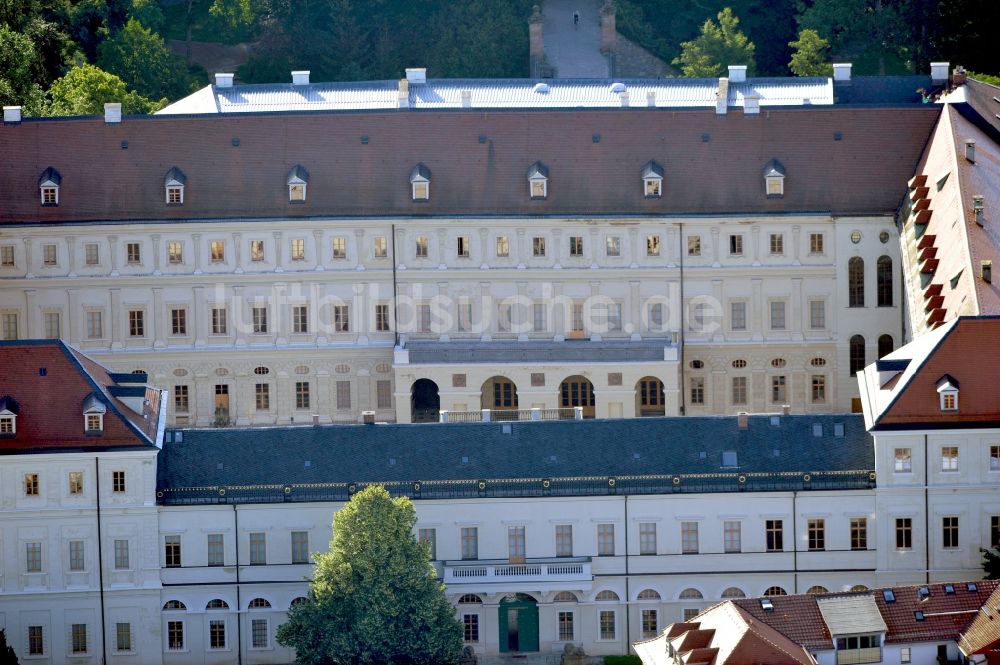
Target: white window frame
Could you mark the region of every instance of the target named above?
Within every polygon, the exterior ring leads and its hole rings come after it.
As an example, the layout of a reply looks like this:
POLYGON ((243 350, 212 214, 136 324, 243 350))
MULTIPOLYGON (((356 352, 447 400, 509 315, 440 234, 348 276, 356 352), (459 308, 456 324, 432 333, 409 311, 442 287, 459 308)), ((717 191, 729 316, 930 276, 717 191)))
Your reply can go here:
POLYGON ((268 618, 252 616, 250 619, 250 641, 249 650, 267 650, 271 649, 270 630, 270 623, 268 618), (256 642, 256 636, 254 630, 254 623, 264 623, 264 644, 259 646, 256 642))
POLYGON ((168 205, 183 205, 184 201, 184 185, 178 183, 168 182, 165 187, 165 203, 168 205), (177 200, 172 200, 173 197, 177 200))
POLYGON ((40 204, 44 206, 55 206, 59 205, 59 192, 60 186, 50 181, 46 181, 40 184, 40 204), (51 194, 52 200, 46 202, 47 194, 51 194))

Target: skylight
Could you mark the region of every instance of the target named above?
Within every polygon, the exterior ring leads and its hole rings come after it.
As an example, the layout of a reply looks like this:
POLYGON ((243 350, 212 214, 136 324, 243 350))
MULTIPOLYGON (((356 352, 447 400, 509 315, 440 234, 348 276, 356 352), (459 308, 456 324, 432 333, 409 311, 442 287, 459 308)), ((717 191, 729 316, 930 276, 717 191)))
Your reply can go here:
POLYGON ((947 584, 944 586, 944 590, 946 594, 955 594, 955 589, 953 585, 951 584, 947 584))
POLYGON ((773 611, 774 607, 772 601, 768 598, 761 598, 760 601, 762 609, 766 611, 773 611))
POLYGON ((914 617, 916 621, 924 621, 924 613, 921 611, 915 611, 914 613, 914 617))
POLYGON ((894 603, 896 600, 894 593, 891 589, 884 589, 883 594, 884 600, 888 603, 894 603))
POLYGON ((918 589, 918 596, 920 600, 924 600, 930 596, 930 591, 928 587, 925 586, 918 589))

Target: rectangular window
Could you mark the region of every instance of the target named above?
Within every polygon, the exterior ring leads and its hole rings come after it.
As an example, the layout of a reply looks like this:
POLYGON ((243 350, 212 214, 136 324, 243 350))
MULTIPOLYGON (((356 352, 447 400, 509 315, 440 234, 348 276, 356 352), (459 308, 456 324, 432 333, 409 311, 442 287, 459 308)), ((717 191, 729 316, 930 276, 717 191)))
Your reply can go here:
POLYGON ((116 639, 115 643, 117 652, 132 652, 132 629, 130 623, 122 622, 115 623, 115 631, 116 639))
POLYGON ((133 265, 141 263, 140 243, 126 243, 126 258, 128 264, 133 265))
POLYGON ((497 307, 497 328, 498 332, 510 332, 512 321, 512 305, 505 303, 499 303, 497 307))
POLYGON ((266 619, 251 619, 251 647, 255 649, 265 649, 269 647, 268 622, 266 619))
POLYGON ((227 335, 227 315, 225 307, 213 307, 211 310, 211 322, 212 329, 211 331, 213 335, 227 335))
POLYGON ((813 375, 811 378, 811 399, 812 403, 825 403, 826 399, 826 380, 825 376, 819 375, 813 375))
POLYGON ((809 300, 810 312, 810 328, 816 330, 826 328, 825 305, 825 301, 821 300, 809 300))
POLYGON ((336 408, 340 410, 347 410, 351 408, 351 382, 348 380, 336 381, 336 408))
POLYGON ((479 614, 463 614, 463 638, 465 643, 469 644, 471 643, 479 643, 479 614))
POLYGON ((533 332, 545 332, 548 330, 546 305, 542 303, 534 303, 532 307, 532 326, 533 332))
POLYGON ((810 236, 810 254, 824 254, 824 235, 821 233, 812 233, 810 236))
POLYGON ((428 258, 428 241, 427 237, 421 236, 417 236, 416 241, 415 254, 417 258, 428 258))
POLYGON ((25 496, 39 496, 39 475, 36 473, 29 473, 24 475, 24 488, 25 496))
POLYGON ((785 301, 770 301, 770 326, 772 330, 784 330, 786 327, 785 312, 785 301))
POLYGON ((988 547, 995 548, 1000 548, 1000 515, 990 515, 990 527, 988 547))
POLYGON ((166 535, 164 539, 165 567, 181 567, 181 539, 180 535, 166 535))
POLYGON ((99 245, 95 243, 87 243, 85 246, 85 264, 89 266, 94 266, 99 264, 99 245))
POLYGON ((525 530, 525 526, 508 526, 508 546, 509 558, 512 560, 523 561, 526 555, 525 530))
POLYGON ((692 236, 688 236, 687 241, 687 246, 688 256, 701 256, 701 238, 697 235, 692 236))
POLYGON ((184 625, 183 621, 167 621, 167 646, 168 650, 184 650, 184 625))
POLYGON ((560 611, 558 614, 558 641, 569 642, 575 640, 574 629, 574 613, 570 611, 560 611))
POLYGON ((178 186, 172 186, 166 188, 167 197, 166 198, 167 203, 173 205, 178 205, 183 203, 183 188, 178 186))
POLYGON ((4 313, 2 317, 3 335, 3 340, 15 340, 19 338, 18 319, 18 313, 4 313))
POLYGON ((72 495, 79 495, 83 493, 83 472, 77 471, 72 471, 68 473, 69 493, 72 495))
POLYGON ((332 257, 339 260, 346 259, 346 237, 336 237, 332 239, 332 257))
POLYGON ((641 625, 642 637, 645 639, 651 639, 657 637, 658 633, 658 612, 654 609, 641 609, 641 625))
POLYGON ((179 241, 171 241, 167 243, 168 263, 171 264, 181 264, 183 261, 183 244, 179 241))
POLYGON ((697 554, 699 551, 699 542, 698 523, 691 521, 681 522, 681 550, 683 554, 697 554))
POLYGON ((48 266, 53 266, 57 265, 57 246, 54 244, 46 244, 42 246, 43 254, 43 265, 48 266))
POLYGON ((86 414, 85 426, 87 432, 100 432, 102 429, 103 414, 86 414))
POLYGON ((390 330, 389 319, 389 308, 388 304, 375 304, 375 330, 381 332, 385 332, 390 330))
POLYGON ((42 572, 42 542, 26 542, 26 573, 38 573, 42 572))
POLYGON ((780 255, 784 254, 783 234, 776 234, 772 233, 769 237, 769 246, 771 255, 780 255))
POLYGON ((89 339, 101 339, 103 336, 103 312, 99 310, 87 310, 86 315, 87 335, 89 339))
POLYGON ((69 541, 69 570, 76 572, 85 570, 84 561, 84 541, 80 540, 69 541))
POLYGON ((461 544, 461 556, 463 560, 474 560, 478 559, 478 527, 462 527, 460 532, 461 544))
POLYGON ((959 518, 956 516, 947 516, 942 518, 942 546, 946 549, 955 549, 959 547, 959 518))
POLYGON ((606 239, 606 255, 610 257, 619 257, 621 254, 621 238, 618 236, 608 236, 606 239))
POLYGON ((144 310, 129 310, 128 316, 129 318, 129 337, 145 337, 144 320, 144 310))
POLYGON ((534 257, 545 257, 545 238, 536 236, 532 240, 532 249, 534 257))
POLYGON ((60 334, 60 314, 57 312, 45 312, 43 316, 44 330, 44 336, 48 339, 59 339, 61 335, 60 334))
POLYGON ((912 662, 911 647, 900 647, 900 660, 901 664, 907 664, 912 662))
POLYGON ((602 640, 612 640, 616 639, 616 612, 612 610, 601 610, 599 613, 599 638, 602 640))
POLYGON ((0 246, 0 267, 15 267, 15 259, 14 246, 10 245, 0 246))
POLYGON ((583 256, 583 236, 569 236, 570 252, 570 256, 577 257, 583 256))
POLYGON ((126 480, 125 471, 120 470, 112 471, 112 491, 115 493, 124 493, 126 490, 126 480))
POLYGON ((207 565, 215 567, 224 565, 224 534, 219 533, 207 534, 207 565))
POLYGON ((820 551, 825 550, 825 519, 809 519, 807 524, 808 544, 808 550, 813 551, 820 551))
POLYGON ((1000 471, 1000 445, 991 445, 989 449, 989 465, 988 467, 989 471, 1000 471))
POLYGON ((862 517, 860 518, 851 518, 850 523, 851 545, 851 550, 867 550, 867 518, 862 517))
POLYGON ((583 332, 584 330, 583 303, 571 303, 571 332, 583 332))
POLYGON ((895 518, 895 532, 896 548, 902 550, 907 550, 912 549, 912 518, 895 518))
POLYGON ((250 257, 252 262, 261 262, 265 260, 265 246, 263 240, 250 240, 250 257))
POLYGON ((734 331, 741 331, 746 330, 746 302, 740 301, 730 303, 730 328, 734 331))
POLYGON ((942 465, 941 469, 946 472, 957 471, 959 470, 958 448, 954 446, 943 446, 941 449, 942 465))
POLYGON ((269 384, 265 383, 255 384, 255 408, 259 411, 269 410, 270 406, 269 397, 269 384))
POLYGON ((127 570, 130 568, 129 553, 129 541, 125 539, 116 539, 114 542, 114 568, 117 570, 127 570))
POLYGON ((786 400, 786 377, 782 375, 772 377, 772 387, 771 402, 777 404, 784 404, 786 400))
POLYGON ((509 241, 507 236, 496 236, 496 257, 509 257, 509 241))
POLYGON ((263 532, 251 532, 249 535, 249 565, 266 565, 266 534, 263 532))
POLYGON ((770 552, 779 552, 783 551, 783 520, 765 520, 766 551, 770 552))
POLYGON ((376 236, 373 240, 373 246, 374 250, 373 254, 376 259, 387 257, 387 240, 385 236, 376 236))
POLYGON ((295 238, 290 240, 290 259, 293 261, 305 261, 305 240, 301 238, 295 238))
POLYGON ((646 239, 646 244, 647 256, 653 257, 654 256, 660 256, 660 235, 648 235, 646 239))
POLYGON ((268 308, 265 306, 254 306, 252 309, 252 316, 253 334, 268 334, 268 308))
POLYGON ((741 552, 741 521, 724 521, 724 551, 727 553, 737 553, 741 552))
POLYGON ((557 557, 573 557, 573 546, 572 525, 566 524, 555 526, 556 554, 557 557))
POLYGON ((210 261, 213 263, 220 263, 225 261, 225 243, 221 240, 215 240, 210 242, 210 261))
POLYGON ((894 451, 894 473, 912 473, 912 452, 910 448, 896 448, 894 451))
POLYGON ((650 331, 655 332, 662 332, 664 328, 664 319, 663 314, 664 308, 663 303, 650 303, 647 310, 648 316, 648 326, 650 331))
POLYGON ((429 550, 431 560, 436 560, 436 528, 422 528, 418 530, 418 541, 422 543, 427 543, 429 550))
POLYGON ((697 404, 699 405, 704 404, 704 377, 692 377, 690 380, 690 400, 691 404, 697 404))
POLYGON ((640 555, 655 555, 657 551, 656 523, 652 522, 643 522, 639 524, 640 555))
POLYGON ((291 560, 293 564, 305 564, 309 563, 309 540, 307 531, 293 531, 291 534, 291 560))
POLYGON ((44 655, 43 626, 28 626, 28 655, 44 655))
POLYGON ((597 524, 597 538, 598 542, 597 552, 598 556, 615 556, 615 531, 614 524, 597 524))
POLYGON ((333 307, 334 321, 334 326, 335 332, 349 332, 350 328, 349 305, 336 305, 333 307))
POLYGON ((295 382, 295 405, 296 409, 310 409, 310 382, 295 382))
POLYGON ((209 620, 209 649, 226 649, 226 625, 225 620, 217 619, 209 620))
POLYGON ((84 654, 88 652, 87 637, 87 628, 86 624, 76 624, 71 624, 71 652, 74 654, 84 654))
POLYGON ((391 380, 377 380, 376 385, 377 409, 392 409, 392 399, 391 380))
POLYGON ((743 236, 739 234, 729 234, 729 253, 733 256, 739 256, 743 254, 743 236))
POLYGON ((297 305, 292 307, 292 315, 293 333, 298 334, 306 334, 309 332, 308 317, 308 307, 304 305, 297 305))
POLYGON ((429 304, 419 304, 417 307, 417 326, 418 332, 426 333, 431 331, 431 312, 429 304))
POLYGON ((738 376, 740 377, 732 377, 732 389, 731 400, 733 405, 743 405, 747 404, 747 377, 738 376))
POLYGON ((187 334, 186 319, 186 309, 180 308, 171 309, 171 334, 177 336, 182 336, 187 334))

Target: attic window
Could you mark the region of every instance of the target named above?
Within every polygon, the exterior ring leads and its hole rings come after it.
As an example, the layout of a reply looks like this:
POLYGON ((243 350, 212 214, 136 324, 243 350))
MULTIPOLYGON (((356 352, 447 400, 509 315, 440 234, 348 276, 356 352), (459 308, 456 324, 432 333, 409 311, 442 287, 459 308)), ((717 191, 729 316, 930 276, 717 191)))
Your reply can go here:
POLYGON ((57 206, 59 202, 59 191, 61 180, 61 176, 58 171, 49 166, 41 175, 39 179, 40 199, 41 206, 57 206))
POLYGON ((959 386, 957 381, 949 375, 945 374, 937 383, 937 391, 939 395, 940 407, 940 411, 958 411, 958 398, 959 386))
POLYGON ((823 427, 821 423, 813 424, 812 429, 813 436, 818 438, 823 436, 823 427))
POLYGON ((182 205, 184 202, 184 191, 186 176, 178 168, 174 167, 167 172, 165 179, 165 201, 167 205, 182 205))
POLYGON ((785 170, 782 164, 776 160, 773 159, 765 165, 764 170, 765 191, 768 198, 781 198, 784 194, 784 188, 785 170))
POLYGON ((543 200, 547 198, 548 168, 540 162, 536 162, 528 169, 529 192, 530 198, 534 200, 543 200))
POLYGON ((411 196, 413 201, 429 201, 429 190, 431 174, 430 170, 420 162, 413 170, 410 175, 411 191, 411 196))
POLYGON ((88 433, 98 433, 103 431, 103 413, 89 413, 85 415, 85 431, 88 433))
POLYGON ((660 198, 662 194, 663 168, 656 162, 651 160, 643 167, 642 174, 644 196, 647 198, 660 198))
POLYGON ((308 172, 300 165, 295 165, 289 172, 287 179, 289 198, 289 203, 304 203, 306 200, 307 183, 309 176, 308 172))
POLYGON ((90 434, 98 434, 103 432, 103 418, 108 408, 93 394, 84 399, 83 410, 85 433, 90 434))
POLYGON ((4 438, 13 437, 16 433, 16 420, 19 409, 16 401, 8 395, 0 399, 0 438, 4 438))

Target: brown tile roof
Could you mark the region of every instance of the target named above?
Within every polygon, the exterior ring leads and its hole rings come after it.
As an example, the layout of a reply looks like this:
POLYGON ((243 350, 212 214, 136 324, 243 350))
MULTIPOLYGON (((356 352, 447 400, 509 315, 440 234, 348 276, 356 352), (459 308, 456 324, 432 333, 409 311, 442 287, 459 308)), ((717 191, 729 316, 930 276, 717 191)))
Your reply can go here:
POLYGON ((769 596, 774 610, 763 610, 759 598, 733 599, 734 603, 757 620, 764 622, 796 643, 810 650, 821 650, 833 648, 832 638, 816 602, 816 594, 802 595, 769 596))
POLYGON ((926 585, 931 594, 921 601, 918 591, 922 586, 893 587, 895 602, 887 602, 881 590, 873 591, 875 599, 887 627, 886 643, 900 643, 941 640, 958 640, 962 632, 976 616, 977 611, 997 588, 1000 582, 996 580, 976 580, 977 591, 968 591, 968 582, 956 582, 952 584, 937 583, 926 585), (924 620, 918 620, 915 616, 916 611, 923 612, 924 620), (951 586, 955 593, 946 593, 945 586, 951 586))
POLYGON ((985 653, 989 651, 996 651, 1000 642, 1000 586, 997 586, 984 604, 984 606, 969 625, 964 630, 959 640, 959 647, 966 656, 985 653))
POLYGON ((110 393, 117 382, 111 373, 79 352, 56 340, 0 342, 0 367, 4 368, 0 381, 0 397, 12 397, 18 405, 15 435, 11 438, 0 438, 0 454, 49 451, 63 449, 95 449, 155 445, 159 421, 160 391, 146 388, 147 418, 136 413, 110 393), (94 394, 106 407, 102 433, 96 435, 84 433, 83 402, 94 394))
POLYGON ((0 126, 6 162, 0 172, 0 224, 105 220, 388 215, 777 213, 827 211, 837 214, 893 214, 940 110, 928 105, 902 108, 814 108, 769 110, 754 118, 735 112, 718 118, 712 111, 625 110, 466 112, 423 111, 126 118, 121 124, 105 124, 101 118, 24 121, 0 126), (642 196, 640 169, 652 158, 664 167, 664 197, 650 200, 642 196), (766 198, 761 168, 772 158, 786 166, 785 197, 766 198), (430 202, 411 202, 408 175, 419 161, 433 172, 430 202), (310 172, 307 203, 288 204, 286 174, 298 163, 310 172), (39 206, 38 177, 49 166, 62 176, 58 207, 39 206), (527 169, 537 160, 549 167, 549 197, 541 201, 528 199, 527 169), (169 207, 164 204, 164 175, 175 166, 187 175, 183 206, 169 207))

